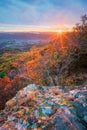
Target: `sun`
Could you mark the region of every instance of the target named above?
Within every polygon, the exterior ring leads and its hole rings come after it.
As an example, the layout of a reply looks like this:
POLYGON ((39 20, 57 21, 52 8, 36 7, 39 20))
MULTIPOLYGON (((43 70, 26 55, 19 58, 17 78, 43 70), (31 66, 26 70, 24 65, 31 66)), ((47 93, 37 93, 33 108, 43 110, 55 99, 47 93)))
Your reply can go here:
POLYGON ((64 31, 60 29, 57 30, 58 33, 62 33, 64 31))

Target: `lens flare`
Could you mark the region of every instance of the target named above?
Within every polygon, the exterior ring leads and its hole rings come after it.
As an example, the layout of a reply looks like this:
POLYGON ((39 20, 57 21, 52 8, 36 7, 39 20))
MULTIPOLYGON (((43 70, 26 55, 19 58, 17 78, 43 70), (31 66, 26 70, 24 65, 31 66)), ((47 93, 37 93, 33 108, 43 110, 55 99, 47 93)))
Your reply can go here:
POLYGON ((56 31, 59 33, 62 33, 64 31, 60 29, 56 31))

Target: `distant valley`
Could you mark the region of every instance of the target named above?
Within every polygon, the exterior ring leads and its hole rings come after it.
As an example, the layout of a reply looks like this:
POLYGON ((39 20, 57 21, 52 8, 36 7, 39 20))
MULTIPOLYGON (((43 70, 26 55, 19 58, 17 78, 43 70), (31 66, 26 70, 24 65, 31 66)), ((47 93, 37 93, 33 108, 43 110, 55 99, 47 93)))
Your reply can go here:
POLYGON ((29 48, 30 46, 34 44, 38 43, 42 44, 40 43, 45 43, 51 40, 53 35, 53 33, 33 33, 35 32, 29 33, 23 33, 25 32, 21 33, 23 32, 19 33, 18 32, 16 33, 7 33, 3 32, 1 33, 0 34, 0 50, 9 49, 20 49, 20 50, 29 48))

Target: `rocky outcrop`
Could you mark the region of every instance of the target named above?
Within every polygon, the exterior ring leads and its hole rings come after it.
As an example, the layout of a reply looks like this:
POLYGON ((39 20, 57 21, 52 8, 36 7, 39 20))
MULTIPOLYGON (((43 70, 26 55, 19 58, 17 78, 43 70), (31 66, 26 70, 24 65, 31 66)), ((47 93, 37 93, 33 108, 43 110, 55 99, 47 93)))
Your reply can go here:
POLYGON ((18 92, 13 98, 6 103, 6 105, 5 109, 0 112, 0 130, 86 130, 87 128, 87 88, 85 87, 83 87, 79 89, 75 89, 71 91, 67 90, 68 91, 64 91, 63 86, 61 90, 59 86, 46 87, 48 86, 40 86, 33 84, 31 84, 26 87, 18 92))

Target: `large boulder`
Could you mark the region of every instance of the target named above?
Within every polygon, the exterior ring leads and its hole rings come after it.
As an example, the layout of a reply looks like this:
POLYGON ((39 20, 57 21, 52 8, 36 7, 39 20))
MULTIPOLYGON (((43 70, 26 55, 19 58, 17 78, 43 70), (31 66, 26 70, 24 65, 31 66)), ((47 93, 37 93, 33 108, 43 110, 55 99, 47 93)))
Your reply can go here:
POLYGON ((0 112, 0 130, 86 130, 87 126, 87 89, 86 86, 84 90, 84 88, 78 89, 78 88, 71 91, 63 91, 63 88, 61 89, 60 90, 58 86, 46 87, 48 86, 40 86, 33 84, 31 84, 26 87, 18 92, 17 93, 13 98, 6 103, 6 106, 4 110, 0 112))

